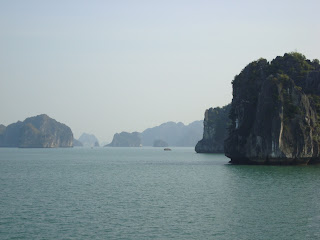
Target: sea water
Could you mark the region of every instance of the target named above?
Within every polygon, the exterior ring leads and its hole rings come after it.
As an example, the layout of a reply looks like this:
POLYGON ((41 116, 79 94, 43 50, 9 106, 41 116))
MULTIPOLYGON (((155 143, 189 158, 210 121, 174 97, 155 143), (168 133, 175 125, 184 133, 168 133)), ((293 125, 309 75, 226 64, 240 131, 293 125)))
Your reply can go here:
POLYGON ((196 154, 193 148, 174 148, 170 151, 165 151, 161 148, 92 148, 48 149, 33 149, 1 148, 0 153, 0 239, 291 239, 320 239, 320 166, 238 166, 228 164, 228 160, 223 154, 196 154))

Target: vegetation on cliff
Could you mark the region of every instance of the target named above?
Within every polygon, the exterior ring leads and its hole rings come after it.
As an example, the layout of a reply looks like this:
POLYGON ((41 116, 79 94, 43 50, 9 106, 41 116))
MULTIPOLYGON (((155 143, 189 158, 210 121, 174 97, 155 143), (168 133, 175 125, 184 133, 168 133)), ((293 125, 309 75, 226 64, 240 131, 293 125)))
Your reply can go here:
POLYGON ((260 59, 251 63, 243 69, 241 73, 234 78, 233 85, 233 97, 230 114, 231 124, 229 130, 229 136, 225 143, 225 151, 227 156, 231 158, 231 162, 236 163, 269 164, 293 164, 317 162, 319 158, 319 143, 320 130, 319 126, 320 106, 320 65, 318 60, 309 61, 304 55, 294 52, 277 57, 270 62, 264 59, 260 59))

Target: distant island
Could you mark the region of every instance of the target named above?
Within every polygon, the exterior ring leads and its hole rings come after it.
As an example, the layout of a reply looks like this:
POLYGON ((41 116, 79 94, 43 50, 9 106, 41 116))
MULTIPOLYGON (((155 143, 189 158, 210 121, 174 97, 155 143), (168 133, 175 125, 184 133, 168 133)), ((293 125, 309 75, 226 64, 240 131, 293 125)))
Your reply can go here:
POLYGON ((156 147, 161 145, 164 147, 168 146, 187 147, 194 147, 201 138, 203 133, 203 121, 195 121, 186 126, 182 123, 168 122, 155 127, 146 129, 142 133, 136 132, 131 133, 125 132, 115 134, 111 143, 105 146, 114 147, 127 147, 152 146, 156 147))
POLYGON ((68 147, 73 147, 73 133, 69 127, 51 118, 47 114, 43 114, 34 117, 26 118, 23 122, 19 121, 8 126, 0 125, 0 147, 9 147, 32 148, 45 148, 68 147))
POLYGON ((95 135, 86 133, 83 133, 79 138, 77 141, 77 145, 81 145, 85 147, 99 147, 100 145, 98 140, 95 135))
POLYGON ((141 134, 142 144, 144 146, 153 146, 156 140, 161 140, 165 142, 170 146, 181 147, 194 147, 201 138, 203 134, 203 121, 202 120, 198 121, 195 121, 187 125, 186 125, 181 122, 176 123, 174 122, 170 122, 164 123, 158 126, 144 130, 141 134))
POLYGON ((270 62, 262 58, 247 65, 233 80, 233 98, 230 113, 229 135, 225 142, 225 155, 231 159, 230 163, 239 164, 305 164, 320 163, 320 67, 319 60, 309 60, 302 54, 294 52, 279 56, 270 62))
POLYGON ((126 132, 122 132, 120 133, 116 133, 113 138, 112 142, 109 144, 105 146, 107 147, 140 147, 141 145, 141 138, 140 133, 136 132, 130 133, 126 132))

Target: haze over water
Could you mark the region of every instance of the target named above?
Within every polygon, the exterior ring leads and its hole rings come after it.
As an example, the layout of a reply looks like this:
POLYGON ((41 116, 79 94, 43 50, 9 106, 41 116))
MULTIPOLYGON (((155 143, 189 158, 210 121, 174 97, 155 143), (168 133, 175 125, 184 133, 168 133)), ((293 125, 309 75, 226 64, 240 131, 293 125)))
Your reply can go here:
POLYGON ((244 1, 172 0, 151 1, 139 0, 104 1, 94 0, 90 1, 72 0, 64 1, 12 0, 0 2, 0 85, 2 91, 0 95, 0 124, 6 125, 36 115, 45 114, 71 127, 76 139, 84 132, 94 134, 100 141, 110 143, 115 132, 128 131, 142 131, 169 121, 182 122, 186 124, 203 119, 205 109, 226 105, 232 101, 232 79, 249 63, 262 57, 270 60, 287 52, 299 51, 309 59, 320 58, 320 30, 319 0, 244 1))
POLYGON ((15 149, 0 148, 0 239, 289 239, 320 239, 320 211, 320 166, 237 166, 228 164, 228 159, 220 154, 195 154, 193 148, 175 148, 170 153, 156 148, 95 148, 51 149, 15 149))

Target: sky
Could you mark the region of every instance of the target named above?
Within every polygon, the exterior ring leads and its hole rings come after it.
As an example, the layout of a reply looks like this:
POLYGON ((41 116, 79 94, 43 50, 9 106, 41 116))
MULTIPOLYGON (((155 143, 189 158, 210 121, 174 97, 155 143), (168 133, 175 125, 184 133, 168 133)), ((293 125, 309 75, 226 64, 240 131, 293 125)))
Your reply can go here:
POLYGON ((44 1, 40 0, 0 0, 0 123, 6 125, 26 118, 44 113, 70 127, 76 139, 84 132, 94 134, 101 142, 111 142, 114 133, 124 131, 133 132, 156 126, 169 121, 188 123, 203 119, 205 110, 211 107, 224 106, 232 101, 232 79, 249 63, 262 57, 270 60, 287 52, 299 51, 309 59, 320 59, 320 0, 253 1, 177 0, 146 1, 134 0, 95 1, 67 0, 44 1))

